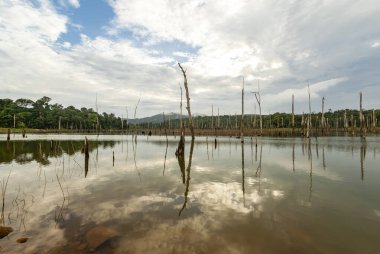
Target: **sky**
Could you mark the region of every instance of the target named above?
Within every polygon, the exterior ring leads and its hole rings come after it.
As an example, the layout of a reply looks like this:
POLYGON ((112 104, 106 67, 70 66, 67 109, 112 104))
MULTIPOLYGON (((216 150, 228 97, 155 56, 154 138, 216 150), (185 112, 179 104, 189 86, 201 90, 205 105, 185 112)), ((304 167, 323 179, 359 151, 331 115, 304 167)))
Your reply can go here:
POLYGON ((137 112, 137 118, 165 112, 179 112, 180 88, 183 84, 183 76, 178 66, 178 62, 186 69, 193 113, 211 115, 212 106, 222 114, 233 114, 241 112, 241 93, 244 77, 245 97, 245 114, 259 112, 252 92, 260 91, 263 113, 291 112, 291 96, 295 95, 295 109, 297 113, 308 112, 308 82, 311 90, 312 111, 320 112, 322 97, 326 98, 325 109, 359 108, 359 92, 363 92, 363 107, 367 109, 380 108, 380 0, 311 0, 307 1, 299 0, 280 1, 276 0, 57 0, 0 0, 0 98, 29 98, 33 100, 46 96, 52 99, 51 103, 59 103, 65 106, 95 108, 97 103, 99 111, 132 117, 136 105, 141 97, 137 112))

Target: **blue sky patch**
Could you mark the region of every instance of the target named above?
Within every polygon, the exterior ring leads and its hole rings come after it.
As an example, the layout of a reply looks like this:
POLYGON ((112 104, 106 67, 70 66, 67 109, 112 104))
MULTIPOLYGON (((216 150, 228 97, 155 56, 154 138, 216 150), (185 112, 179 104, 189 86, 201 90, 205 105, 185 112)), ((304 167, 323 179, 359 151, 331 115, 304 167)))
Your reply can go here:
POLYGON ((94 1, 90 0, 86 0, 80 1, 80 8, 74 8, 68 5, 64 6, 60 5, 59 0, 55 0, 54 2, 58 11, 62 14, 68 16, 69 20, 68 31, 66 34, 62 34, 60 40, 70 42, 71 44, 75 44, 80 43, 80 34, 84 34, 93 39, 99 36, 107 37, 107 32, 105 28, 107 26, 114 16, 113 9, 109 6, 107 2, 103 0, 98 0, 94 1))

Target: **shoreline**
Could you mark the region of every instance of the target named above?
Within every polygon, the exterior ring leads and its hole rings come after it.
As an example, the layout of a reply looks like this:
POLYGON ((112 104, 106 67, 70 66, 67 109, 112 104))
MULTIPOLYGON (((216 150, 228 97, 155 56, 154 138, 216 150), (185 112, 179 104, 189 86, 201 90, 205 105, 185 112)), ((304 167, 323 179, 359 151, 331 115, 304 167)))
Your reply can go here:
MULTIPOLYGON (((179 136, 181 131, 178 129, 153 129, 143 128, 123 130, 103 130, 98 133, 94 130, 76 130, 60 129, 62 130, 54 129, 16 129, 10 128, 10 134, 18 134, 22 135, 23 131, 25 131, 26 135, 31 134, 88 134, 111 135, 119 135, 123 134, 130 135, 145 135, 160 136, 164 135, 173 136, 179 136)), ((261 136, 260 133, 260 129, 247 128, 243 130, 245 136, 249 137, 256 136, 281 137, 305 137, 304 133, 305 129, 299 128, 281 128, 263 129, 261 136)), ((311 131, 310 137, 332 136, 347 136, 360 137, 360 128, 331 128, 327 129, 313 128, 311 131)), ((240 129, 200 129, 198 128, 193 130, 195 131, 195 136, 236 137, 240 137, 240 129)), ((365 134, 370 136, 375 135, 375 136, 380 134, 380 127, 366 129, 365 134)), ((0 128, 0 134, 7 134, 9 128, 0 128)), ((185 137, 191 134, 189 129, 185 129, 185 137)))

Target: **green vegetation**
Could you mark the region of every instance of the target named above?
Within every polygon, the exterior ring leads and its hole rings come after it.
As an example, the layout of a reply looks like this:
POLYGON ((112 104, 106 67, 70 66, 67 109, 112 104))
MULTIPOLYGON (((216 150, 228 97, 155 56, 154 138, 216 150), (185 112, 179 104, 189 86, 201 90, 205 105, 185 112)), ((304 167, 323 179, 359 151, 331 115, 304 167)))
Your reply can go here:
MULTIPOLYGON (((55 129, 78 130, 96 130, 98 121, 101 130, 120 130, 122 127, 122 119, 112 114, 105 113, 99 114, 92 109, 83 107, 80 110, 72 106, 64 107, 60 104, 50 104, 51 99, 45 96, 35 101, 28 99, 18 99, 14 101, 10 99, 0 99, 0 130, 6 131, 2 128, 14 128, 14 119, 16 128, 43 129, 51 130, 55 129)), ((347 109, 334 111, 328 110, 324 115, 326 128, 346 128, 359 127, 359 111, 347 109)), ((211 116, 199 116, 193 117, 194 127, 198 129, 211 129, 216 128, 221 129, 226 128, 230 129, 239 128, 240 124, 240 115, 223 115, 222 117, 214 116, 213 121, 211 116)), ((167 118, 164 126, 162 120, 153 122, 142 119, 139 121, 128 120, 124 119, 123 128, 127 129, 130 127, 127 122, 138 128, 147 128, 151 129, 163 127, 173 129, 179 128, 178 114, 174 119, 167 118)), ((276 113, 269 115, 263 115, 263 128, 292 128, 292 115, 288 113, 276 113)), ((379 110, 364 110, 364 124, 368 127, 379 127, 380 117, 379 110)), ((259 115, 244 115, 244 124, 245 128, 259 128, 259 115)), ((322 115, 319 111, 319 113, 312 113, 312 124, 313 128, 320 128, 322 115)), ((299 114, 295 116, 295 128, 303 128, 305 124, 307 115, 303 116, 299 114)))
POLYGON ((35 102, 29 99, 18 99, 14 101, 10 99, 0 99, 0 127, 7 128, 14 128, 14 116, 16 128, 52 129, 59 129, 60 126, 63 129, 96 129, 97 125, 97 119, 99 119, 99 124, 102 129, 121 129, 121 118, 114 115, 105 113, 99 114, 91 108, 82 107, 80 110, 72 106, 64 107, 60 104, 48 104, 52 100, 48 97, 45 96, 35 101, 35 102))

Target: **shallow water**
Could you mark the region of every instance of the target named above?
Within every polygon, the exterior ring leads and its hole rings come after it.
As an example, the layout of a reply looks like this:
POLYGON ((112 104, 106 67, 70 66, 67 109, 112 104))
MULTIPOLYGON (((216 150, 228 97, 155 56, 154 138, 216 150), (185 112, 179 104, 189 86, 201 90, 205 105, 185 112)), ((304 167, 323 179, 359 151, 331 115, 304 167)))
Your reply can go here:
POLYGON ((7 253, 246 253, 380 253, 380 157, 379 153, 380 137, 368 137, 366 143, 362 143, 359 138, 343 137, 322 137, 309 141, 301 138, 246 138, 243 146, 236 138, 218 138, 216 147, 213 137, 198 137, 192 145, 190 137, 186 138, 185 162, 180 163, 174 155, 179 138, 169 137, 168 146, 165 137, 129 136, 87 136, 90 141, 90 155, 87 168, 85 164, 85 157, 81 152, 84 136, 78 135, 29 135, 27 139, 18 138, 7 143, 5 136, 0 135, 0 180, 4 187, 9 175, 4 201, 3 224, 13 228, 14 232, 0 240, 1 252, 7 253), (105 238, 103 244, 91 247, 88 232, 100 226, 105 227, 118 233, 116 237, 105 238), (28 242, 20 244, 15 241, 21 237, 29 237, 28 242))

